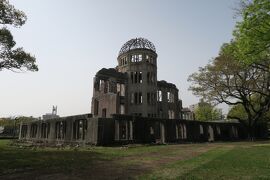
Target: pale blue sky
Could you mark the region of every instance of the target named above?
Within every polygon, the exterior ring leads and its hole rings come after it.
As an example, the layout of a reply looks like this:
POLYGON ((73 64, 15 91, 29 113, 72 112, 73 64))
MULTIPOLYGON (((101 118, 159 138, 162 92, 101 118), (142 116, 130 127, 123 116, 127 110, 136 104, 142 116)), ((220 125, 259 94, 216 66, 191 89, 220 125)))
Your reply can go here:
POLYGON ((25 50, 35 55, 40 70, 37 72, 15 73, 5 70, 0 72, 1 91, 0 96, 0 117, 20 115, 37 117, 51 111, 53 105, 58 105, 58 112, 60 116, 64 116, 91 112, 92 81, 95 74, 99 69, 113 67, 117 65, 116 59, 121 46, 131 38, 143 37, 153 42, 156 47, 158 55, 158 79, 175 83, 179 89, 179 95, 183 102, 184 106, 197 103, 199 98, 195 97, 188 89, 189 85, 187 79, 190 74, 198 70, 198 67, 203 66, 212 58, 216 56, 222 43, 227 42, 231 39, 235 23, 233 7, 237 5, 238 0, 136 0, 95 0, 10 0, 10 3, 27 14, 29 21, 20 29, 11 28, 18 46, 23 46, 25 50))

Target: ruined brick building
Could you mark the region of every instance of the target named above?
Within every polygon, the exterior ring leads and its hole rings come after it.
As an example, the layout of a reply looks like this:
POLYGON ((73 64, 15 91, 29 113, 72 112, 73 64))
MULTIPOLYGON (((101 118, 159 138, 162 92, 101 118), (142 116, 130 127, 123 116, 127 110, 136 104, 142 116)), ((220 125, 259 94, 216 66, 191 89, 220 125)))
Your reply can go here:
MULTIPOLYGON (((129 143, 168 143, 191 142, 220 141, 227 141, 238 140, 247 138, 247 133, 246 129, 242 124, 234 122, 205 122, 183 119, 181 113, 182 103, 178 96, 178 89, 174 84, 157 80, 157 55, 155 47, 150 41, 142 38, 136 38, 128 41, 122 47, 117 58, 118 64, 115 68, 106 69, 104 68, 97 72, 94 78, 94 86, 91 111, 91 114, 87 114, 64 117, 57 117, 30 122, 20 124, 19 140, 49 144, 84 144, 105 145, 129 143)), ((258 125, 255 133, 256 137, 261 138, 267 137, 267 127, 258 125)))
POLYGON ((93 117, 109 117, 113 114, 133 115, 143 117, 148 117, 172 119, 179 119, 181 110, 181 102, 178 98, 178 89, 174 84, 164 81, 157 81, 157 55, 155 47, 151 42, 143 38, 136 38, 130 40, 123 45, 120 51, 117 59, 118 65, 114 68, 106 69, 104 68, 98 71, 94 79, 94 85, 92 103, 92 110, 93 117))

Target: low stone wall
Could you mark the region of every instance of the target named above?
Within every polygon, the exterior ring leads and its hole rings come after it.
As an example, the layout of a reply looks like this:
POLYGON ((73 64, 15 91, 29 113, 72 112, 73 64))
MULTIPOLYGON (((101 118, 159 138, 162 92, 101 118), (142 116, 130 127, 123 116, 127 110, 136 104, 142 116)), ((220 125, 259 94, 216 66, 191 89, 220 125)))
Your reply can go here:
POLYGON ((36 142, 42 142, 50 144, 61 144, 68 143, 72 144, 83 143, 89 143, 96 144, 97 138, 97 131, 97 120, 90 115, 92 114, 85 114, 79 115, 59 118, 53 119, 36 121, 32 122, 25 123, 20 125, 20 129, 19 138, 21 140, 28 140, 36 142))
MULTIPOLYGON (((244 127, 239 123, 215 122, 209 122, 193 121, 177 119, 170 119, 148 118, 120 115, 115 115, 111 118, 93 118, 91 114, 82 114, 84 115, 79 115, 60 118, 43 121, 42 120, 38 121, 21 124, 20 127, 19 139, 40 143, 49 144, 78 144, 101 145, 123 144, 132 143, 172 143, 195 142, 231 141, 242 140, 247 139, 247 133, 244 127)), ((267 137, 267 127, 263 125, 259 125, 256 129, 256 134, 257 138, 263 138, 267 137)))

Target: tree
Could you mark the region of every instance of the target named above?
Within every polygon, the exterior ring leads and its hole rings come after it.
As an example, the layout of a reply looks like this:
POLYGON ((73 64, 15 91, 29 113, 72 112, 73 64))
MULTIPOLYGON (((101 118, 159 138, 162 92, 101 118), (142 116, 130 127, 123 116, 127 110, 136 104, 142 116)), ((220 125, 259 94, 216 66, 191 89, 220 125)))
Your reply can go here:
MULTIPOLYGON (((238 105, 232 106, 232 107, 229 111, 227 117, 229 119, 236 119, 240 121, 246 121, 248 118, 248 116, 243 106, 244 105, 239 104, 238 105)), ((270 110, 264 114, 259 121, 263 122, 267 122, 270 121, 270 110)), ((252 99, 252 103, 253 103, 255 108, 259 107, 258 102, 259 101, 253 101, 253 97, 252 99)))
POLYGON ((244 108, 241 104, 237 104, 239 105, 232 106, 232 107, 229 111, 227 117, 227 119, 237 119, 239 121, 246 121, 248 118, 247 114, 244 108))
POLYGON ((22 71, 26 70, 33 71, 38 71, 38 68, 36 64, 35 65, 36 59, 32 55, 24 51, 22 47, 16 48, 14 50, 14 48, 16 44, 10 31, 8 30, 7 25, 10 25, 16 27, 21 27, 26 22, 27 18, 25 14, 21 11, 16 9, 11 4, 10 5, 8 0, 0 0, 0 23, 2 27, 0 29, 0 71, 4 69, 12 70, 13 71, 18 70, 22 71))
POLYGON ((250 1, 246 0, 243 0, 240 9, 240 14, 243 21, 237 22, 236 27, 233 34, 238 50, 237 55, 239 60, 241 60, 247 64, 251 64, 257 62, 257 63, 270 57, 270 52, 270 0, 254 0, 250 1))
POLYGON ((30 117, 24 116, 19 116, 17 117, 12 117, 4 118, 0 118, 0 126, 14 126, 14 124, 20 125, 18 124, 21 122, 26 123, 24 122, 29 122, 37 120, 38 119, 31 116, 30 117))
POLYGON ((209 64, 204 67, 199 69, 199 72, 193 73, 188 80, 192 82, 190 89, 194 94, 202 97, 210 102, 225 103, 229 105, 242 105, 247 116, 247 120, 243 123, 247 126, 250 138, 253 138, 253 132, 256 125, 257 121, 263 117, 270 107, 270 61, 266 60, 259 63, 263 65, 254 64, 248 65, 241 63, 234 55, 235 45, 233 41, 232 43, 224 45, 221 49, 219 56, 212 60, 209 64), (258 103, 255 105, 251 100, 254 95, 258 98, 258 103))
POLYGON ((21 121, 22 123, 29 122, 37 120, 38 119, 31 116, 29 117, 23 116, 19 116, 17 117, 12 117, 4 118, 0 118, 0 127, 4 127, 2 134, 2 135, 7 136, 14 136, 18 135, 19 130, 21 121))
POLYGON ((201 121, 208 121, 219 120, 221 119, 221 115, 217 109, 212 105, 210 103, 204 102, 202 99, 199 104, 198 102, 198 106, 195 109, 195 119, 201 121))

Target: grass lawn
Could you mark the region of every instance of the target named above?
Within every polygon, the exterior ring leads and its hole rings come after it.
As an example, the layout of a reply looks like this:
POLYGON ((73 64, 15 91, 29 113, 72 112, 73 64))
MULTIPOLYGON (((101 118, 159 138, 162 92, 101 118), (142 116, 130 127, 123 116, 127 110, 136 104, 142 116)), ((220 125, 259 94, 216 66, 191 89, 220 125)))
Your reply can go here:
POLYGON ((231 147, 219 147, 194 158, 188 160, 176 162, 157 169, 151 173, 140 178, 145 179, 208 179, 270 179, 270 144, 266 145, 251 145, 247 144, 243 146, 243 145, 231 147))
POLYGON ((69 147, 61 148, 41 148, 10 145, 12 141, 8 140, 0 140, 0 179, 98 179, 126 179, 130 178, 143 179, 270 179, 270 141, 266 142, 250 142, 198 144, 170 145, 151 146, 133 145, 129 147, 95 147, 73 148, 69 147))

